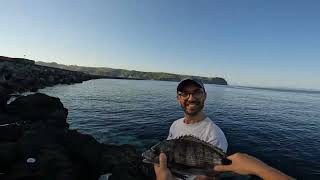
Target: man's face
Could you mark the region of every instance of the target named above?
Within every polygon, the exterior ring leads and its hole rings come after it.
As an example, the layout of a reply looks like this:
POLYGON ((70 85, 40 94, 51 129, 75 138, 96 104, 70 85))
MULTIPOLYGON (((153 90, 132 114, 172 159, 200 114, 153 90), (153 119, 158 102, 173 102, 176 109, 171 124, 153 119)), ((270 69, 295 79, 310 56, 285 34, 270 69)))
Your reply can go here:
POLYGON ((203 89, 199 87, 195 84, 192 82, 188 82, 183 88, 177 95, 177 100, 183 109, 186 114, 190 116, 194 116, 196 115, 203 110, 204 104, 206 98, 206 94, 203 90, 203 89))

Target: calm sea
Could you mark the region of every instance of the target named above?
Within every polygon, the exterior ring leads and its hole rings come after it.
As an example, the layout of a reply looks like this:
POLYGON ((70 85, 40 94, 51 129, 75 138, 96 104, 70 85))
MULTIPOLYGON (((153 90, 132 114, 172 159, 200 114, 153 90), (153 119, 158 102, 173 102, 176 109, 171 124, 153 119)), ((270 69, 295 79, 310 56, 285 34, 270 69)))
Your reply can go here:
MULTIPOLYGON (((237 87, 229 87, 213 85, 206 85, 207 97, 205 109, 207 114, 226 134, 229 144, 228 154, 236 152, 244 152, 255 156, 273 166, 299 179, 320 179, 320 93, 314 92, 288 90, 284 91, 237 87)), ((69 111, 68 121, 72 129, 77 129, 82 132, 93 135, 99 141, 104 143, 127 144, 133 144, 140 152, 159 141, 167 137, 169 127, 173 121, 183 116, 183 112, 176 101, 176 82, 154 81, 124 80, 101 79, 88 81, 81 84, 67 85, 60 85, 43 89, 39 91, 60 98, 64 105, 69 111)))

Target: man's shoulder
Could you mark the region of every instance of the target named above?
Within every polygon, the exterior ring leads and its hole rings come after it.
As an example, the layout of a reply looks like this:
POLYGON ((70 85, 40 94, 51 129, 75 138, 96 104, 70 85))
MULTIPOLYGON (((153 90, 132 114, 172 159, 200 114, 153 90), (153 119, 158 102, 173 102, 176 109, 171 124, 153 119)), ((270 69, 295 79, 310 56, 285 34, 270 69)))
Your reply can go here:
POLYGON ((214 128, 219 128, 220 129, 218 125, 215 124, 213 120, 208 117, 205 119, 205 122, 209 125, 214 128))
POLYGON ((182 122, 183 122, 184 118, 180 118, 176 120, 171 124, 174 125, 178 124, 182 122))
POLYGON ((175 129, 178 125, 179 127, 179 123, 180 125, 182 120, 183 123, 183 118, 181 118, 176 120, 171 124, 170 129, 171 130, 175 129))
POLYGON ((211 134, 213 136, 224 136, 224 134, 221 128, 217 125, 208 117, 207 119, 206 117, 206 122, 207 124, 205 125, 207 129, 208 134, 211 134))
POLYGON ((175 120, 172 124, 169 131, 169 135, 167 139, 171 139, 175 138, 177 133, 178 133, 180 128, 178 127, 182 125, 178 125, 181 124, 181 120, 183 123, 183 119, 185 118, 182 118, 175 120))
POLYGON ((204 123, 206 127, 210 128, 214 128, 219 127, 208 117, 204 119, 203 123, 204 123))
POLYGON ((225 153, 227 151, 228 143, 224 133, 221 128, 217 125, 209 118, 206 120, 211 121, 207 123, 211 125, 208 126, 207 132, 206 130, 208 136, 209 142, 210 142, 215 145, 222 149, 225 153))

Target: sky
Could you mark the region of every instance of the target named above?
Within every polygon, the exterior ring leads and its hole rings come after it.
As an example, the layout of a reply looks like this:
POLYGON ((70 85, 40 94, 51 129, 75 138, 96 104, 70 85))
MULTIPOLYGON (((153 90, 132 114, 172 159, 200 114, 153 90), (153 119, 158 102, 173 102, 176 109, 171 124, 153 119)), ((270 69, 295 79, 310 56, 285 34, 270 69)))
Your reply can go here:
POLYGON ((0 56, 24 57, 38 61, 53 62, 70 65, 76 65, 96 67, 107 67, 152 72, 164 72, 211 77, 223 77, 232 85, 299 88, 308 89, 320 89, 320 10, 320 1, 312 0, 187 0, 65 0, 10 0, 1 2, 0 11, 0 56))

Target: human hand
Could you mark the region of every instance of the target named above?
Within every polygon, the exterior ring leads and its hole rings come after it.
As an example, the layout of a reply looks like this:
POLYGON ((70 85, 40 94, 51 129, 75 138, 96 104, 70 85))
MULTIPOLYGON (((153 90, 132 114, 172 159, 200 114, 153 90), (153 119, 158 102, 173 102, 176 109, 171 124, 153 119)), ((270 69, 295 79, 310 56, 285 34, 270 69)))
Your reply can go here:
POLYGON ((236 153, 227 157, 227 158, 232 161, 232 164, 228 165, 216 165, 214 168, 215 171, 223 172, 226 171, 230 171, 243 175, 247 175, 252 174, 257 175, 259 170, 262 169, 269 167, 266 164, 259 160, 249 155, 241 153, 236 153))
POLYGON ((173 179, 172 175, 170 171, 167 167, 167 158, 165 154, 166 153, 160 153, 159 158, 159 165, 154 165, 155 175, 156 173, 157 180, 169 180, 173 179))
POLYGON ((228 157, 228 159, 232 160, 232 164, 228 165, 218 165, 214 167, 215 172, 216 171, 221 171, 219 172, 229 171, 237 173, 243 175, 256 175, 265 180, 275 180, 273 179, 282 180, 291 180, 295 178, 293 178, 270 166, 269 166, 263 162, 249 155, 240 153, 236 153, 228 157))

